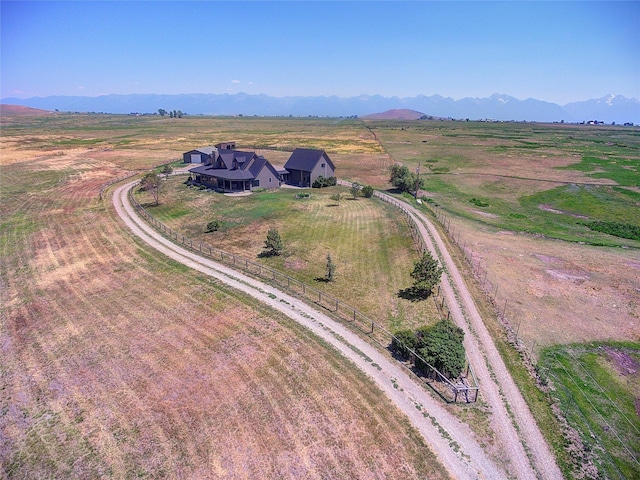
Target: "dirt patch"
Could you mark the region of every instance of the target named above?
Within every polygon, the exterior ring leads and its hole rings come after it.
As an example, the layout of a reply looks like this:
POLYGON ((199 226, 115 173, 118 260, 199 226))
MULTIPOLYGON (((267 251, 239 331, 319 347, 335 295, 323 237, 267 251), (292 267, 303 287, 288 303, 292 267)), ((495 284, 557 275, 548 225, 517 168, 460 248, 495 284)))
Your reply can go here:
POLYGON ((556 257, 552 257, 547 255, 538 254, 534 254, 534 258, 535 257, 546 263, 558 263, 562 260, 556 257))
POLYGON ((575 218, 586 219, 590 218, 589 217, 582 215, 574 214, 564 211, 556 209, 553 208, 548 205, 538 205, 538 208, 544 211, 556 214, 559 214, 568 215, 575 218))
POLYGON ((499 218, 499 215, 481 211, 475 210, 471 210, 471 212, 472 212, 479 215, 490 218, 499 218))
POLYGON ((638 261, 629 261, 625 263, 627 264, 626 265, 636 268, 640 269, 640 262, 638 261))
POLYGON ((608 358, 620 374, 625 376, 628 375, 636 375, 640 370, 640 364, 630 355, 627 352, 609 347, 602 347, 608 358))
POLYGON ((306 268, 307 267, 307 263, 302 260, 298 259, 289 259, 285 261, 285 268, 291 270, 302 270, 306 268))
POLYGON ((590 278, 586 275, 577 275, 567 272, 547 269, 546 272, 547 274, 556 279, 569 281, 577 283, 581 283, 590 278))

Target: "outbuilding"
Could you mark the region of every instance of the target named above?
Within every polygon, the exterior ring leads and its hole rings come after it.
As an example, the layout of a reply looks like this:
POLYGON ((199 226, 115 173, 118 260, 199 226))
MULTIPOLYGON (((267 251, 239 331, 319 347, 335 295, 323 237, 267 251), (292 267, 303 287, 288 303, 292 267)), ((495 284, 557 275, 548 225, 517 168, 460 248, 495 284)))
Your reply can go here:
POLYGON ((214 146, 206 146, 183 153, 183 163, 187 164, 190 163, 201 164, 205 164, 215 159, 215 156, 218 149, 214 146))
POLYGON ((287 179, 287 184, 303 187, 310 187, 318 177, 330 178, 335 176, 335 166, 327 154, 324 150, 301 148, 296 148, 291 155, 283 167, 288 172, 287 179))

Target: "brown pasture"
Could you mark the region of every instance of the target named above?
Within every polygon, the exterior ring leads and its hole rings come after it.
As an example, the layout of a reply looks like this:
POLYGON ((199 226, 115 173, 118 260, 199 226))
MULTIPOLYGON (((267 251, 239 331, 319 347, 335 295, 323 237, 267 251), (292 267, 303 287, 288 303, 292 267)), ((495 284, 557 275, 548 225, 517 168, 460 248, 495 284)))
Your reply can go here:
MULTIPOLYGON (((603 340, 640 341, 640 251, 636 248, 611 248, 586 245, 494 228, 482 220, 493 215, 457 198, 454 194, 428 192, 428 185, 425 194, 441 204, 448 213, 453 237, 469 254, 472 250, 474 265, 481 264, 480 273, 474 281, 482 285, 491 298, 498 291, 493 311, 500 314, 504 311, 507 321, 527 348, 535 354, 539 347, 576 342, 603 340), (466 213, 466 219, 455 215, 456 211, 466 213)), ((385 150, 395 161, 415 168, 420 161, 423 174, 428 174, 430 167, 448 167, 446 181, 462 192, 486 191, 506 204, 517 205, 519 197, 573 183, 616 185, 610 178, 594 178, 579 170, 557 169, 580 162, 582 155, 609 157, 621 154, 607 152, 608 145, 621 143, 629 145, 622 153, 629 158, 637 158, 637 129, 593 128, 565 125, 467 125, 457 122, 369 122, 385 150), (537 148, 521 148, 528 143, 537 148)), ((473 275, 468 267, 470 282, 473 275)))
POLYGON ((416 431, 375 386, 327 346, 289 320, 219 284, 178 265, 140 244, 122 225, 108 201, 97 199, 102 184, 127 172, 171 160, 180 153, 141 138, 140 144, 153 150, 86 148, 58 150, 22 145, 18 134, 2 145, 1 236, 2 320, 0 324, 0 469, 8 478, 82 478, 147 476, 161 478, 449 478, 416 431))

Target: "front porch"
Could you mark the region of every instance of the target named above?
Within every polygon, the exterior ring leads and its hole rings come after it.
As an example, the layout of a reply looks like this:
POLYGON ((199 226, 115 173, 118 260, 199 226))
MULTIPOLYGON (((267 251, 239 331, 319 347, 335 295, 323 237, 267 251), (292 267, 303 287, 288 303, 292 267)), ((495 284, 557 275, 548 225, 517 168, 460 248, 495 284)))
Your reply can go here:
POLYGON ((225 193, 233 193, 252 192, 252 180, 230 180, 212 176, 199 174, 195 174, 195 177, 192 183, 199 185, 203 185, 218 191, 225 193))

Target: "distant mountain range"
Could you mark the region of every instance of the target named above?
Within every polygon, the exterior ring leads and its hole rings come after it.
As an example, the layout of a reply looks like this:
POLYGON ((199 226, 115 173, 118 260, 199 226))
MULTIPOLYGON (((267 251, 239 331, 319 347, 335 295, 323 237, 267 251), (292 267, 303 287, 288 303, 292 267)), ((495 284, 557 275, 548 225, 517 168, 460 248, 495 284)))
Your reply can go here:
POLYGON ((94 97, 66 96, 33 97, 27 99, 3 98, 0 103, 50 110, 81 112, 97 112, 121 114, 136 113, 155 113, 161 108, 167 110, 178 110, 191 115, 323 116, 338 117, 363 116, 389 110, 412 110, 436 117, 477 120, 486 119, 503 121, 570 122, 587 122, 591 121, 640 124, 640 101, 635 98, 628 98, 618 95, 609 95, 602 98, 570 103, 563 106, 530 98, 522 100, 503 94, 494 94, 487 98, 465 98, 456 100, 438 95, 407 97, 385 97, 378 95, 362 95, 353 97, 319 96, 273 97, 265 95, 237 94, 188 94, 170 95, 150 94, 106 95, 94 97))

